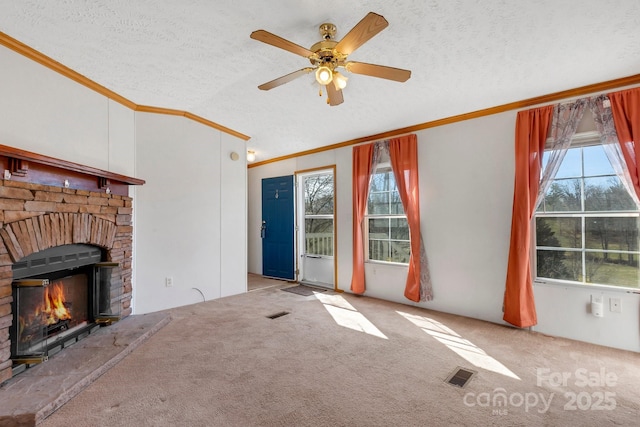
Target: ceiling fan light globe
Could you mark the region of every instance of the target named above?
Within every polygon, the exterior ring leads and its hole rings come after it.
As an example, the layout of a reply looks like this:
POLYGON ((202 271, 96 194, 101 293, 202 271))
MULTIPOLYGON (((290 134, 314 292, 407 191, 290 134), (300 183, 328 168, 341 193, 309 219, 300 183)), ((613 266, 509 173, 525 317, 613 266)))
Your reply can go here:
POLYGON ((315 76, 316 74, 316 79, 319 84, 326 85, 330 83, 333 79, 333 74, 330 68, 325 66, 320 66, 316 71, 315 76))
POLYGON ((343 89, 347 86, 347 82, 348 78, 340 73, 336 71, 337 72, 334 72, 333 80, 334 84, 335 85, 337 90, 341 90, 343 89))

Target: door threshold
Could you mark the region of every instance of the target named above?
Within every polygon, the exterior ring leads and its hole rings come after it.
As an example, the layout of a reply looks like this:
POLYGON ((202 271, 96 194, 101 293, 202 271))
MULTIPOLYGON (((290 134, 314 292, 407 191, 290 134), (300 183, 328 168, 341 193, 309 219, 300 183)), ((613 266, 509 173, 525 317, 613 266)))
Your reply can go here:
POLYGON ((334 289, 334 286, 331 284, 318 282, 314 282, 302 280, 299 283, 306 286, 315 287, 325 289, 334 289))

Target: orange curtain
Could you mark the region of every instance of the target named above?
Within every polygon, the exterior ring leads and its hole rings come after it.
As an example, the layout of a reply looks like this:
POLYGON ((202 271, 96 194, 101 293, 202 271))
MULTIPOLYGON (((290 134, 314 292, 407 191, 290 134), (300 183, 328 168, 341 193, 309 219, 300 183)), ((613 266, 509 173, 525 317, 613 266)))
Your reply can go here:
POLYGON ((636 193, 640 199, 640 168, 637 161, 640 157, 640 88, 622 91, 608 94, 609 99, 611 103, 611 108, 617 134, 623 156, 636 193))
POLYGON ((535 325, 537 321, 532 285, 531 262, 531 220, 535 209, 539 186, 543 152, 554 106, 547 106, 540 108, 521 112, 517 114, 515 144, 515 179, 510 246, 504 300, 504 320, 518 327, 527 327, 535 325))
POLYGON ((417 136, 413 134, 402 137, 391 139, 389 143, 389 155, 397 186, 407 219, 410 235, 410 246, 411 250, 407 280, 404 294, 406 298, 415 302, 420 302, 420 279, 421 275, 420 254, 420 212, 417 149, 417 136))
POLYGON ((365 292, 364 249, 363 222, 366 212, 367 202, 370 182, 370 178, 372 173, 372 161, 374 144, 367 144, 365 145, 357 146, 353 148, 353 164, 352 168, 353 180, 352 184, 353 192, 353 269, 351 285, 351 290, 357 294, 361 294, 365 292))

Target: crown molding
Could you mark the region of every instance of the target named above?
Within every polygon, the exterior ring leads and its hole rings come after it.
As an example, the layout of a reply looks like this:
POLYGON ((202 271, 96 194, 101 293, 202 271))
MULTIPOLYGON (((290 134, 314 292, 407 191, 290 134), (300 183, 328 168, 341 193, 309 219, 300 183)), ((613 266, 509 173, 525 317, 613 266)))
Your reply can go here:
POLYGON ((567 90, 531 98, 471 112, 436 120, 372 135, 304 151, 249 164, 248 168, 256 167, 267 164, 349 146, 398 136, 422 130, 501 113, 514 110, 518 110, 552 102, 574 98, 629 86, 640 84, 640 74, 629 76, 567 90))
POLYGON ((66 66, 0 31, 0 44, 17 53, 42 65, 98 93, 135 111, 182 116, 186 118, 200 123, 206 126, 211 127, 246 141, 251 138, 248 136, 186 111, 175 110, 157 107, 139 105, 103 86, 86 77, 66 66))

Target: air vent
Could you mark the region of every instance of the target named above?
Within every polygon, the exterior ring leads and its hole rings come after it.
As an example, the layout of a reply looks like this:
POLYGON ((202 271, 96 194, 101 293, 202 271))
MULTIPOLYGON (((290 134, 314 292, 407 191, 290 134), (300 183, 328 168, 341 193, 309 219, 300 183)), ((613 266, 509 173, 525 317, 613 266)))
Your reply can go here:
POLYGON ((457 367, 448 377, 445 381, 450 384, 461 388, 465 387, 471 379, 477 372, 459 367, 457 367))
POLYGON ((267 316, 267 318, 274 319, 284 316, 290 313, 286 311, 281 311, 283 312, 280 312, 267 316))

